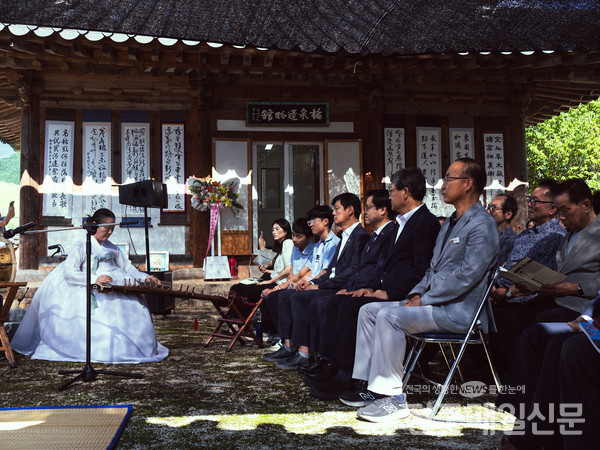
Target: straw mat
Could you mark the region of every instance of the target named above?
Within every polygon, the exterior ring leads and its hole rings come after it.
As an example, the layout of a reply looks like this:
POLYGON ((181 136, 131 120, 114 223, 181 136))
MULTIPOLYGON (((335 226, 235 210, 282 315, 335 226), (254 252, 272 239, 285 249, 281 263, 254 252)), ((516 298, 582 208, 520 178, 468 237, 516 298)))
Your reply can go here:
POLYGON ((113 405, 109 406, 73 406, 18 408, 0 409, 0 448, 5 449, 50 449, 57 448, 66 449, 70 448, 85 449, 110 449, 115 445, 122 431, 131 412, 131 405, 113 405))

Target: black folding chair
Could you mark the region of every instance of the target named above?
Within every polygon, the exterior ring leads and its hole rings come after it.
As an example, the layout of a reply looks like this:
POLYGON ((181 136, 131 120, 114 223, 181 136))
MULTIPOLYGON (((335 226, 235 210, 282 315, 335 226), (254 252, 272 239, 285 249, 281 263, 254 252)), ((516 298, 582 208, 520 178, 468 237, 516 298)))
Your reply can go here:
POLYGON ((436 401, 429 417, 434 418, 439 409, 457 370, 463 384, 464 380, 458 366, 468 345, 475 344, 483 346, 494 381, 499 392, 501 387, 498 375, 493 363, 488 346, 489 340, 488 335, 483 333, 480 318, 487 313, 489 329, 494 330, 495 328, 489 296, 500 270, 496 269, 490 272, 488 286, 478 305, 477 309, 469 328, 465 334, 442 333, 426 333, 408 334, 407 336, 413 345, 405 361, 405 373, 403 381, 403 389, 405 389, 410 379, 413 375, 428 383, 438 386, 440 390, 436 401), (443 385, 432 380, 422 374, 413 373, 423 349, 426 344, 438 344, 448 367, 449 372, 443 385), (451 360, 447 357, 444 351, 443 344, 448 344, 452 354, 451 360), (461 345, 457 354, 454 350, 455 345, 461 345))

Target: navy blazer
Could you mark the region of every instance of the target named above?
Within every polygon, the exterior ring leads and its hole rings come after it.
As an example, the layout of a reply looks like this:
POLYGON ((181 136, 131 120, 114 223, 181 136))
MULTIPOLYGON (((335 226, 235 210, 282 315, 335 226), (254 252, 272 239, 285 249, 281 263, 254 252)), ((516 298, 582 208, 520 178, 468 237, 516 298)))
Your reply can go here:
POLYGON ((387 292, 389 300, 403 300, 411 290, 423 277, 429 266, 438 233, 440 229, 439 220, 429 210, 424 203, 410 218, 405 225, 398 239, 394 244, 394 240, 398 230, 398 223, 394 221, 393 237, 385 265, 385 269, 378 284, 374 289, 381 289, 387 292))
POLYGON ((378 284, 385 267, 390 246, 393 244, 396 233, 395 221, 389 221, 377 235, 373 234, 364 249, 362 253, 358 270, 351 278, 345 287, 349 291, 356 290, 362 288, 370 288, 378 284))
POLYGON ((340 255, 341 238, 332 261, 324 274, 321 276, 312 280, 314 284, 318 285, 319 289, 342 289, 358 269, 360 264, 360 257, 365 246, 370 239, 371 234, 359 223, 350 235, 340 255), (335 266, 335 274, 334 278, 330 278, 332 270, 335 266))

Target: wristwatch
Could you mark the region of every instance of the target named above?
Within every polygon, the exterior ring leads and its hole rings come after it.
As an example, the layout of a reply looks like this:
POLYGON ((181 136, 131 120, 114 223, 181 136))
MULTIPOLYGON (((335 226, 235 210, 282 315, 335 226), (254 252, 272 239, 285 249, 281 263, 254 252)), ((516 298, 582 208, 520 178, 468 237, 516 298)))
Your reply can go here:
POLYGON ((578 289, 577 293, 579 297, 585 297, 585 294, 583 290, 580 285, 578 285, 578 289))
POLYGON ((513 293, 511 292, 509 288, 506 288, 505 294, 505 298, 509 299, 513 297, 513 293))

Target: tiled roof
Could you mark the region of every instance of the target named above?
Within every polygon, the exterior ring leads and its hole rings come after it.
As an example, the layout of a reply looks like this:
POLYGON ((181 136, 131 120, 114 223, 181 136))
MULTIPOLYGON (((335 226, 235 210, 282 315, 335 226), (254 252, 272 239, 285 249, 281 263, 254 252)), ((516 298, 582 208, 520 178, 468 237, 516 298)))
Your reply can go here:
POLYGON ((1 23, 36 25, 60 29, 89 30, 112 33, 119 39, 129 36, 166 38, 241 45, 317 53, 405 55, 426 53, 547 50, 600 50, 600 7, 595 0, 441 0, 433 1, 369 0, 254 0, 171 0, 167 1, 145 0, 0 0, 1 23))

